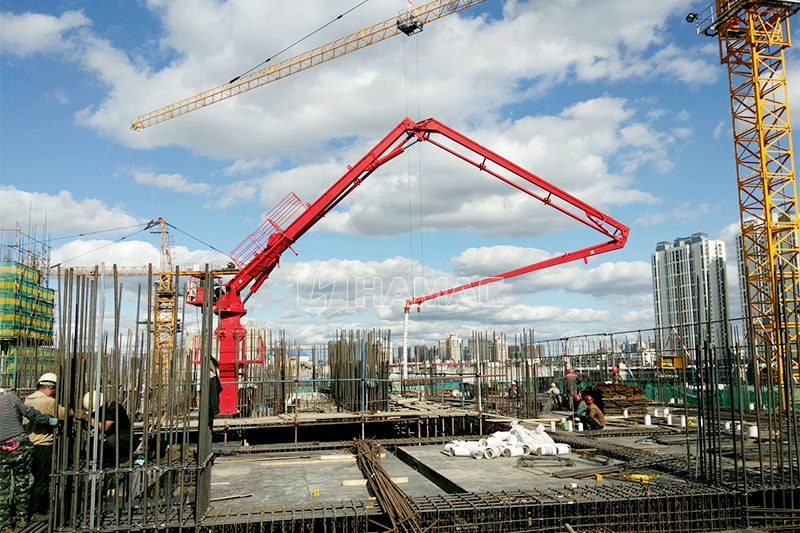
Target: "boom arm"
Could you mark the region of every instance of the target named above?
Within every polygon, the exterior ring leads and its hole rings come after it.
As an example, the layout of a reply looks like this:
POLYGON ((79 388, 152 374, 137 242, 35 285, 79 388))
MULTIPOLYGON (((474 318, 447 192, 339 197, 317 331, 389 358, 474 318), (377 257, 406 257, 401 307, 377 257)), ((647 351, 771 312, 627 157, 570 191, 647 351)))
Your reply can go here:
POLYGON ((433 119, 418 124, 418 130, 427 132, 425 139, 495 177, 540 201, 544 204, 605 235, 609 240, 592 246, 550 258, 545 260, 428 295, 410 298, 405 304, 406 310, 413 305, 496 281, 513 277, 578 259, 584 259, 605 252, 621 248, 625 245, 629 231, 628 227, 586 203, 473 141, 433 119), (438 133, 480 156, 481 160, 471 160, 467 156, 428 138, 433 133, 438 133), (508 177, 500 174, 500 170, 504 170, 539 188, 541 192, 527 189, 523 184, 513 181, 508 177), (497 170, 493 170, 489 163, 496 165, 497 170))
POLYGON ((220 316, 217 334, 220 344, 219 371, 224 386, 219 405, 223 414, 236 413, 236 380, 240 365, 244 360, 244 330, 239 319, 246 314, 244 303, 259 288, 278 265, 282 253, 353 191, 380 166, 403 153, 406 148, 418 142, 427 141, 564 214, 598 231, 608 238, 606 242, 444 291, 428 296, 412 298, 406 304, 406 316, 411 305, 472 287, 580 258, 585 258, 624 246, 628 233, 628 227, 529 172, 494 153, 432 118, 417 123, 406 117, 321 196, 307 207, 283 230, 281 221, 290 219, 295 211, 285 203, 280 204, 275 216, 269 216, 262 227, 270 229, 249 236, 240 247, 258 249, 248 258, 244 258, 239 272, 224 285, 214 304, 214 310, 220 316), (257 245, 260 236, 267 236, 264 246, 257 245), (243 301, 241 294, 249 287, 249 293, 243 301), (539 191, 527 189, 528 185, 537 186, 539 191), (443 137, 447 144, 435 138, 436 134, 443 137), (474 159, 469 152, 480 157, 474 159), (514 176, 523 181, 515 181, 514 176))
POLYGON ((389 134, 354 165, 332 186, 314 202, 308 205, 305 211, 283 230, 279 228, 269 236, 266 246, 261 252, 256 252, 250 261, 226 284, 223 296, 238 298, 244 289, 250 286, 249 293, 255 293, 278 264, 281 256, 292 244, 337 205, 367 178, 375 170, 383 164, 403 153, 406 144, 414 140, 415 123, 407 117, 392 130, 389 134))
POLYGON ((475 166, 481 171, 486 172, 547 205, 606 236, 609 240, 588 247, 556 256, 534 263, 424 296, 412 297, 406 301, 404 311, 403 338, 403 378, 407 377, 408 343, 408 318, 410 306, 431 300, 497 281, 506 279, 579 259, 587 260, 591 256, 621 248, 625 245, 629 232, 628 227, 566 192, 438 122, 431 119, 418 125, 418 129, 427 133, 425 139, 475 166), (430 139, 431 133, 438 133, 480 157, 474 160, 466 155, 430 139), (535 186, 538 190, 527 189, 527 184, 535 186), (522 182, 511 180, 514 176, 521 178, 522 182), (502 170, 506 171, 511 175, 501 175, 502 170))
MULTIPOLYGON (((237 414, 237 381, 243 365, 247 360, 245 353, 245 331, 240 319, 247 313, 243 303, 256 292, 279 263, 282 253, 357 187, 379 166, 404 152, 404 145, 414 140, 413 134, 415 123, 409 119, 405 119, 397 126, 365 156, 348 170, 337 182, 290 223, 284 230, 277 221, 268 218, 262 226, 270 229, 265 246, 259 251, 255 251, 231 280, 224 284, 214 302, 214 312, 220 317, 216 334, 219 344, 218 369, 223 388, 220 396, 220 414, 237 414), (249 286, 249 292, 243 301, 241 294, 249 286)), ((258 241, 258 235, 254 234, 244 242, 258 241)), ((277 211, 282 214, 293 211, 282 208, 277 211)))
POLYGON ((131 129, 137 131, 185 114, 289 76, 402 33, 409 35, 421 30, 424 24, 457 12, 480 3, 485 0, 435 0, 396 17, 389 19, 280 62, 238 77, 226 83, 139 116, 131 125, 131 129))

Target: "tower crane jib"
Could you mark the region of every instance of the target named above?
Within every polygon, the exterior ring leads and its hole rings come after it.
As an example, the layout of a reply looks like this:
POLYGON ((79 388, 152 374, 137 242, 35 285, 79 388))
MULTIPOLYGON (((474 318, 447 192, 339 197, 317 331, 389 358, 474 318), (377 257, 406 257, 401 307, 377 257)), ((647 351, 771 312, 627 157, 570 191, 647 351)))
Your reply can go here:
POLYGON ((280 62, 235 78, 229 82, 141 115, 131 125, 131 129, 137 131, 185 114, 300 72, 399 34, 412 35, 421 31, 425 24, 481 3, 486 0, 435 0, 408 11, 403 11, 396 16, 280 62))

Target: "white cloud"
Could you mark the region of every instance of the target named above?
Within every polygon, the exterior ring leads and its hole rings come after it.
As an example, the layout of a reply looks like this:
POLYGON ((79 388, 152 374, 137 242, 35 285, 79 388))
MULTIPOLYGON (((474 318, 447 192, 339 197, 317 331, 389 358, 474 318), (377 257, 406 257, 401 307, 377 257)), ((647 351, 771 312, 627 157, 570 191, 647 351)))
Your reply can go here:
MULTIPOLYGON (((670 17, 682 17, 686 0, 589 2, 577 9, 570 2, 508 1, 499 15, 490 4, 436 21, 412 39, 400 36, 190 114, 135 133, 127 128, 134 116, 226 82, 340 13, 341 5, 309 0, 258 3, 149 0, 144 5, 158 40, 119 42, 79 11, 55 15, 1 15, 0 49, 16 58, 48 53, 79 71, 80 86, 64 84, 65 89, 42 88, 43 93, 66 109, 76 101, 78 126, 91 132, 98 145, 118 147, 126 160, 122 164, 138 183, 174 193, 204 195, 191 209, 201 212, 214 210, 231 225, 205 223, 204 230, 236 241, 249 231, 241 226, 259 217, 291 191, 305 202, 313 202, 407 114, 417 119, 433 116, 507 159, 606 213, 635 212, 635 225, 660 224, 711 214, 715 208, 700 201, 650 213, 647 207, 660 202, 652 182, 680 167, 674 153, 710 131, 698 132, 690 100, 724 73, 717 63, 716 48, 701 40, 686 50, 664 28, 670 17), (634 83, 661 84, 667 80, 686 93, 678 104, 634 83), (192 176, 214 176, 222 181, 194 182, 192 176), (263 21, 274 21, 265 34, 263 21), (81 90, 91 84, 91 98, 81 90), (473 18, 481 9, 492 14, 473 18)), ((404 299, 418 289, 392 280, 419 276, 418 283, 429 290, 515 268, 562 251, 599 237, 496 179, 424 142, 379 169, 314 228, 332 235, 396 237, 416 231, 426 236, 439 229, 455 242, 436 246, 437 268, 423 267, 421 261, 398 257, 375 261, 338 259, 347 254, 320 245, 313 260, 291 262, 274 271, 268 283, 270 296, 248 300, 248 320, 278 321, 309 341, 328 338, 340 315, 353 327, 397 326, 404 299), (324 274, 354 290, 323 297, 324 274), (343 308, 317 328, 308 322, 320 316, 320 305, 343 308)), ((493 286, 485 295, 467 292, 445 304, 427 302, 414 334, 432 339, 477 323, 514 329, 536 326, 542 335, 589 329, 609 322, 632 327, 653 321, 647 261, 617 261, 611 256, 518 277, 493 286), (473 305, 486 296, 503 307, 473 305)), ((147 219, 135 214, 151 207, 150 202, 117 194, 89 198, 76 187, 68 191, 24 192, 21 185, 0 189, 4 207, 0 222, 5 227, 28 219, 64 234, 143 224, 147 219)), ((126 265, 158 260, 158 243, 108 240, 77 240, 56 248, 53 259, 126 265)), ((394 15, 383 3, 367 3, 272 63, 394 15)), ((227 259, 221 254, 179 246, 172 248, 175 263, 195 265, 227 259)))
POLYGON ((200 194, 208 192, 211 188, 207 183, 193 183, 184 176, 177 174, 156 174, 152 172, 135 170, 131 172, 137 183, 148 185, 152 185, 158 188, 165 189, 180 193, 200 194))
POLYGON ((0 227, 13 228, 18 222, 23 227, 35 227, 39 231, 55 231, 60 234, 69 233, 89 233, 112 228, 120 228, 129 231, 136 226, 143 225, 143 221, 127 213, 123 207, 117 206, 111 207, 96 199, 88 198, 77 201, 69 191, 61 191, 55 194, 25 191, 12 186, 0 186, 0 204, 4 205, 0 213, 0 227))
POLYGON ((39 53, 59 52, 69 48, 64 35, 74 30, 92 25, 90 20, 80 11, 67 11, 57 17, 36 13, 27 12, 19 15, 8 12, 0 12, 0 26, 3 30, 0 34, 0 51, 14 56, 25 57, 39 53))
POLYGON ((720 210, 718 206, 705 203, 695 204, 690 204, 685 202, 675 206, 674 208, 666 212, 662 211, 660 212, 654 211, 638 218, 633 222, 633 226, 656 226, 661 225, 670 220, 682 221, 703 219, 710 213, 720 210))

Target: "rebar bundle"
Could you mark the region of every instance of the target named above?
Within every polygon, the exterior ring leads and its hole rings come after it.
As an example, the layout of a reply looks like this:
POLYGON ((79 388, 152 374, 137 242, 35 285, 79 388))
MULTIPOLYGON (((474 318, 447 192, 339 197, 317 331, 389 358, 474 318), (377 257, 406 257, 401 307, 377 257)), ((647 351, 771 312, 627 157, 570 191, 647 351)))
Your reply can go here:
POLYGON ((388 410, 389 388, 389 364, 391 344, 389 332, 371 331, 366 333, 350 331, 351 332, 338 331, 336 339, 329 343, 328 352, 331 374, 331 393, 338 406, 345 411, 365 413, 388 410))
POLYGON ((411 504, 408 498, 392 479, 380 463, 380 446, 371 441, 357 440, 354 445, 356 450, 356 461, 371 491, 375 495, 384 511, 389 517, 393 526, 393 533, 419 533, 423 530, 419 527, 419 514, 415 507, 411 504))
MULTIPOLYGON (((187 353, 178 351, 167 359, 157 357, 151 342, 152 315, 137 321, 141 329, 124 331, 121 327, 122 285, 114 270, 114 276, 67 274, 61 277, 58 334, 58 401, 73 414, 55 436, 51 490, 55 497, 51 501, 50 520, 53 531, 125 530, 168 523, 178 524, 195 523, 207 508, 211 456, 208 420, 208 390, 187 353), (109 299, 110 317, 106 318, 106 304, 109 299), (194 406, 200 391, 200 409, 194 406), (160 366, 166 359, 170 362, 167 369, 160 366)), ((206 308, 208 319, 202 326, 205 338, 201 361, 208 365, 213 330, 212 313, 206 308)), ((153 285, 152 269, 146 283, 153 285)))

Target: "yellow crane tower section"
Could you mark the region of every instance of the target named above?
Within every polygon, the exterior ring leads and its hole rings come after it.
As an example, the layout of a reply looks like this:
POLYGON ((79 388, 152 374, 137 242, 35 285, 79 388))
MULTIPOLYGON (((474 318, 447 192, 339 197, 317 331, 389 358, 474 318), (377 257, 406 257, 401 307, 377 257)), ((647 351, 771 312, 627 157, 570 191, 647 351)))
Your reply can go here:
POLYGON ((689 13, 686 21, 697 22, 698 34, 718 37, 721 61, 728 71, 746 284, 748 325, 751 345, 755 350, 755 359, 780 386, 784 401, 798 364, 798 296, 800 277, 798 206, 784 53, 791 45, 788 18, 800 9, 800 1, 784 0, 718 0, 703 14, 689 13))
POLYGON ((330 42, 326 44, 280 62, 238 77, 226 83, 139 116, 131 125, 131 129, 137 131, 182 115, 281 79, 402 33, 408 35, 420 32, 425 24, 483 2, 484 0, 435 0, 402 13, 397 16, 330 42))
POLYGON ((170 371, 175 342, 175 336, 179 329, 177 314, 175 276, 173 272, 167 222, 160 216, 156 222, 160 226, 161 245, 160 268, 155 288, 154 307, 154 345, 155 367, 165 374, 170 371))
MULTIPOLYGON (((70 275, 75 276, 95 277, 100 275, 109 276, 142 277, 153 279, 153 291, 150 296, 153 330, 153 366, 162 378, 162 383, 167 382, 175 350, 176 335, 180 330, 177 298, 179 294, 176 277, 178 273, 184 277, 202 276, 206 272, 201 270, 177 270, 173 268, 167 221, 161 217, 156 220, 152 220, 145 226, 145 230, 155 229, 154 233, 159 233, 161 238, 160 259, 160 268, 156 271, 152 265, 140 266, 117 266, 109 267, 102 265, 73 267, 51 271, 49 275, 60 276, 70 275)), ((214 268, 212 275, 228 275, 237 273, 237 268, 214 268)))

